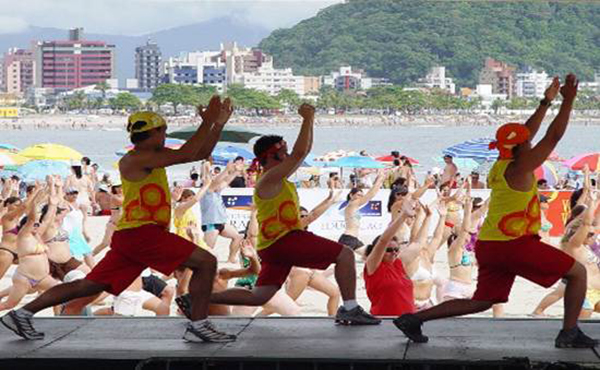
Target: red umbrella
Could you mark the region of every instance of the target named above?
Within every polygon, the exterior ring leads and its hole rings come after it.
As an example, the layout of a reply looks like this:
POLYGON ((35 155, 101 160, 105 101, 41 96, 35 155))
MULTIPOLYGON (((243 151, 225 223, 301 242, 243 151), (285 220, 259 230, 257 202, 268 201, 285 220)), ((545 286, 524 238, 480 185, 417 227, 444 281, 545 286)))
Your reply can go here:
MULTIPOLYGON (((376 158, 376 160, 382 162, 386 162, 393 163, 393 162, 396 158, 391 155, 387 155, 385 156, 381 156, 376 158)), ((418 162, 417 160, 407 156, 403 156, 406 157, 408 159, 411 164, 415 165, 419 164, 419 160, 418 162)))
POLYGON ((563 162, 563 164, 567 166, 573 170, 583 170, 586 165, 588 166, 591 172, 596 172, 600 170, 600 153, 588 153, 586 154, 581 154, 563 162))

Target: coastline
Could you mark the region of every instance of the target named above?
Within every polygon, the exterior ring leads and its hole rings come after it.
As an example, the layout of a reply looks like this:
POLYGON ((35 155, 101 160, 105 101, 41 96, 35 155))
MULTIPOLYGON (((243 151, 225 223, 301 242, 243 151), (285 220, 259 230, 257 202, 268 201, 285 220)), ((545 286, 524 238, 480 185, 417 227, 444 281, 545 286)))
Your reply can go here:
MULTIPOLYGON (((489 115, 485 114, 426 114, 393 116, 371 115, 317 115, 316 125, 320 127, 391 127, 395 126, 406 127, 453 127, 476 126, 495 126, 501 123, 510 122, 525 122, 531 113, 520 112, 520 114, 489 115)), ((99 129, 114 130, 124 130, 127 116, 113 115, 66 115, 32 115, 16 118, 0 118, 0 130, 47 129, 95 130, 99 129)), ((267 117, 239 116, 232 118, 229 126, 250 128, 255 127, 297 127, 301 120, 294 115, 267 117)), ((574 112, 570 125, 585 126, 600 126, 600 115, 574 112)), ((170 128, 183 128, 198 122, 194 117, 167 117, 170 128)), ((552 111, 546 118, 547 122, 554 118, 556 112, 552 111)))

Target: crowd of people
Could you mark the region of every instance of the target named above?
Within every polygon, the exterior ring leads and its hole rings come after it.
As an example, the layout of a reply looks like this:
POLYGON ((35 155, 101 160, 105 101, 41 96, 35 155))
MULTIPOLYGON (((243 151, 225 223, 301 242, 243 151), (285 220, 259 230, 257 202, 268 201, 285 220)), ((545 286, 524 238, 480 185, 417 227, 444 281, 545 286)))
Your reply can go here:
POLYGON ((301 206, 295 184, 287 179, 297 171, 312 148, 315 109, 306 103, 298 109, 303 123, 292 151, 280 135, 264 135, 254 145, 255 160, 251 171, 244 170, 244 158, 237 159, 218 172, 210 163, 210 155, 232 113, 231 101, 214 97, 206 109, 198 109, 202 122, 197 131, 179 150, 164 148, 166 121, 154 112, 139 112, 129 116, 127 129, 134 148, 119 161, 120 182, 98 177, 88 158, 73 167, 73 174, 64 180, 56 176, 23 187, 18 177, 2 180, 0 276, 17 263, 10 287, 1 292, 0 310, 12 310, 1 319, 4 325, 26 339, 43 339, 44 335, 33 328, 32 315, 52 306, 56 315, 82 314, 136 316, 143 308, 159 315, 182 314, 191 320, 183 337, 188 341, 230 342, 237 336, 220 331, 209 321, 208 315, 298 315, 302 310, 295 300, 309 287, 327 296, 327 312, 341 325, 378 325, 382 316, 399 316, 393 323, 414 342, 427 342, 420 328, 425 321, 493 309, 494 316, 500 316, 515 278, 520 275, 548 289, 562 279, 533 312, 537 315, 563 297, 565 302, 565 323, 555 342, 557 347, 593 347, 597 343, 579 330, 576 319, 600 312, 600 248, 596 238, 600 217, 596 186, 586 169, 581 189, 573 193, 571 215, 560 243, 552 247, 550 238, 541 239, 547 223, 533 172, 549 155, 565 132, 577 90, 576 78, 570 74, 562 87, 556 78, 535 113, 526 123, 501 125, 493 145, 501 152, 485 184, 475 171, 462 180, 451 156, 445 156, 445 169, 419 183, 408 159, 394 152, 394 167, 386 171, 357 171, 346 196, 345 229, 337 242, 309 232, 307 227, 340 200, 342 184, 337 173, 328 178, 329 195, 311 211, 301 206), (392 219, 386 230, 367 245, 360 239, 361 210, 384 186, 391 189, 387 209, 392 219), (243 231, 230 224, 221 192, 231 186, 254 186, 250 220, 243 231), (203 161, 187 182, 169 187, 165 166, 203 161), (559 92, 564 96, 560 111, 538 145, 530 145, 550 105, 559 92), (92 247, 86 229, 87 217, 96 214, 110 216, 100 245, 92 247), (219 237, 229 239, 227 263, 219 267, 214 252, 219 237), (364 310, 356 301, 356 279, 363 279, 371 308, 364 310), (437 253, 446 253, 449 273, 444 276, 433 267, 437 253), (489 200, 473 196, 472 189, 491 188, 489 200), (44 292, 34 300, 15 310, 26 294, 44 292), (109 295, 115 296, 111 306, 90 311, 109 295), (437 199, 427 203, 421 200, 428 189, 436 189, 437 199), (362 271, 356 271, 356 259, 364 262, 362 271), (171 301, 175 300, 179 312, 171 312, 171 301), (192 209, 199 205, 201 218, 192 209))

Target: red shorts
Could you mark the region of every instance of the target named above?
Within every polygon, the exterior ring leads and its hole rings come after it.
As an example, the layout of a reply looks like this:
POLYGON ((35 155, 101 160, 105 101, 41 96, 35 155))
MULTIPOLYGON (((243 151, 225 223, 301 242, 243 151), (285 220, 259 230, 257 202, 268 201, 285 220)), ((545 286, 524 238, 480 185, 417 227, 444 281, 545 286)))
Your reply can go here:
POLYGON ((331 264, 335 262, 344 246, 339 243, 318 236, 310 232, 302 230, 296 230, 290 232, 265 249, 258 251, 259 256, 261 259, 261 270, 257 281, 256 286, 274 286, 281 287, 287 278, 293 266, 317 269, 325 269, 331 264))
POLYGON ((565 275, 572 267, 575 261, 572 257, 556 248, 541 242, 540 236, 532 235, 509 241, 477 241, 475 251, 478 264, 478 278, 477 287, 472 300, 500 303, 507 302, 513 284, 516 276, 520 276, 544 287, 548 288, 565 275))
POLYGON ((112 294, 117 295, 124 291, 148 266, 166 275, 170 275, 174 270, 187 260, 193 251, 199 248, 196 245, 179 236, 167 231, 162 227, 155 225, 146 225, 135 228, 115 231, 111 241, 111 248, 105 256, 92 270, 85 278, 99 284, 111 286, 106 290, 112 294))

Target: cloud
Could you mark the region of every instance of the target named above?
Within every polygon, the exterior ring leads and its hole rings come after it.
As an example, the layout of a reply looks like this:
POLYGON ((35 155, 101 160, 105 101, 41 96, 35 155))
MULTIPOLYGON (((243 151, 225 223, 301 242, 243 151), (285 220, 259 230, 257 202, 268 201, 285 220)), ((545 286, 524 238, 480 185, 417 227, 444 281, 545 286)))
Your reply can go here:
POLYGON ((320 9, 342 1, 343 0, 257 0, 253 1, 205 0, 96 0, 92 1, 74 0, 30 0, 24 1, 0 0, 0 7, 12 17, 0 16, 0 33, 15 33, 21 31, 28 25, 62 28, 83 27, 90 33, 139 35, 177 26, 201 22, 212 18, 228 16, 272 29, 291 26, 301 20, 315 15, 320 9))

